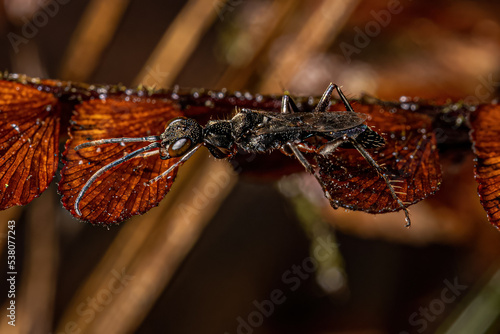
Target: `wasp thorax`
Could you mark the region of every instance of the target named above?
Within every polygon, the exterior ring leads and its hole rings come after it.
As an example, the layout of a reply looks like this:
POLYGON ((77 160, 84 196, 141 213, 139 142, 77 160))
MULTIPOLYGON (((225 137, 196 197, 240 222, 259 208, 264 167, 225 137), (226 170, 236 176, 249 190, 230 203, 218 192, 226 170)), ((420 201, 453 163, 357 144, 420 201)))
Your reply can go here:
POLYGON ((160 137, 161 138, 160 157, 164 159, 183 156, 185 154, 192 148, 203 140, 202 128, 195 120, 181 117, 172 119, 168 122, 165 130, 160 137))

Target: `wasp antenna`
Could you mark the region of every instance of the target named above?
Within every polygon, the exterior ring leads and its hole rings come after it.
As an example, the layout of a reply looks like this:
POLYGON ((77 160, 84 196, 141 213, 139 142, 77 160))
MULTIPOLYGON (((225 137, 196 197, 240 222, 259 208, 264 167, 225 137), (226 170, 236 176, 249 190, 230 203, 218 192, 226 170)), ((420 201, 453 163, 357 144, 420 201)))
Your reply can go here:
POLYGON ((139 156, 143 153, 151 149, 160 147, 160 143, 153 143, 130 153, 121 158, 114 161, 104 166, 91 176, 89 180, 85 184, 78 194, 74 206, 75 212, 80 216, 82 215, 79 208, 79 204, 83 196, 90 187, 96 180, 99 177, 107 171, 137 156, 139 156))
POLYGON ((104 144, 119 143, 142 142, 153 142, 158 141, 160 140, 160 136, 146 136, 148 137, 128 138, 113 138, 96 140, 80 144, 75 147, 74 150, 79 150, 83 148, 102 145, 104 144))

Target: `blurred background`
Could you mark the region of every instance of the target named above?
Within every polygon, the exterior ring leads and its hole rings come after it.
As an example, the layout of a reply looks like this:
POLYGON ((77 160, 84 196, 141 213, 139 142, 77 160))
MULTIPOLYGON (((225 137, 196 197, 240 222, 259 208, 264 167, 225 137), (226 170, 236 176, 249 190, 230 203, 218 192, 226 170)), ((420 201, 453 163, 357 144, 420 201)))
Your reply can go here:
MULTIPOLYGON (((61 207, 55 184, 29 205, 0 212, 2 269, 7 262, 6 245, 7 220, 16 220, 16 327, 8 326, 6 270, 0 272, 1 333, 458 333, 500 333, 500 233, 490 225, 477 197, 470 143, 441 149, 444 181, 438 194, 410 208, 413 226, 406 230, 402 213, 376 215, 332 209, 318 190, 315 179, 305 174, 288 175, 278 180, 251 178, 201 152, 181 168, 177 181, 158 209, 107 229, 80 223, 61 207)), ((372 0, 368 1, 195 0, 185 1, 135 0, 79 1, 1 0, 0 5, 0 69, 45 78, 112 84, 223 88, 278 95, 286 88, 294 95, 321 95, 329 82, 336 82, 352 99, 364 92, 388 100, 401 100, 401 96, 461 99, 469 103, 485 103, 497 98, 500 84, 500 3, 489 1, 372 0)))

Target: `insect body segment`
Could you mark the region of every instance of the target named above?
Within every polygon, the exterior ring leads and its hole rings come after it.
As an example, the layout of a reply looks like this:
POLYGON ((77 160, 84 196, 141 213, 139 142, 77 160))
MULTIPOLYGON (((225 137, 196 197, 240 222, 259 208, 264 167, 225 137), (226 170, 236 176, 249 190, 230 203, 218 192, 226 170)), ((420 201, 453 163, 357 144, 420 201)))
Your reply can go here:
POLYGON ((165 130, 160 137, 161 140, 159 152, 161 159, 168 159, 185 155, 193 147, 202 142, 203 138, 203 129, 196 121, 182 117, 171 119, 167 125, 165 130))
POLYGON ((148 183, 151 184, 163 178, 185 161, 201 146, 206 146, 214 157, 220 159, 233 157, 239 150, 254 153, 267 153, 273 150, 279 150, 288 155, 294 155, 309 172, 314 175, 323 188, 332 205, 337 208, 337 201, 331 198, 326 183, 303 153, 327 157, 333 155, 339 147, 356 149, 385 182, 393 198, 405 213, 408 227, 410 224, 409 215, 404 204, 398 197, 391 184, 390 176, 372 157, 367 150, 384 146, 385 140, 365 124, 367 116, 354 111, 338 86, 330 84, 314 110, 310 112, 301 112, 290 97, 285 94, 282 100, 281 113, 270 112, 243 108, 238 110, 230 120, 212 120, 204 127, 194 120, 182 117, 178 117, 169 121, 164 132, 159 136, 153 136, 137 138, 114 138, 85 143, 77 146, 75 150, 85 147, 116 143, 139 142, 151 142, 150 144, 104 166, 91 177, 79 193, 75 205, 75 212, 80 216, 79 202, 94 181, 110 169, 129 160, 158 154, 161 159, 179 158, 181 159, 148 183), (347 111, 328 111, 332 92, 336 89, 347 111))

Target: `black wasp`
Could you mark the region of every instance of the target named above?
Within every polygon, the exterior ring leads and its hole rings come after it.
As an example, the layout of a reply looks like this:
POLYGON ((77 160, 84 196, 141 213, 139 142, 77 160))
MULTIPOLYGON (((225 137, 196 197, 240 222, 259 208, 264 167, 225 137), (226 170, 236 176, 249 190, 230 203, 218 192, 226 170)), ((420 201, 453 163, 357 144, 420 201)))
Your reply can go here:
POLYGON ((303 153, 311 153, 326 156, 333 155, 338 147, 355 148, 377 172, 385 182, 393 198, 405 214, 406 226, 410 226, 409 213, 392 186, 387 171, 376 162, 367 150, 385 146, 385 139, 365 124, 367 115, 356 113, 339 87, 331 83, 312 112, 301 112, 287 93, 282 97, 281 113, 241 108, 230 120, 212 120, 204 127, 194 120, 182 117, 175 118, 169 121, 164 132, 159 136, 152 136, 136 138, 117 138, 97 140, 78 145, 75 149, 112 143, 139 142, 152 142, 152 143, 104 166, 89 179, 79 193, 74 205, 76 213, 80 216, 79 204, 84 194, 96 179, 108 170, 133 158, 159 154, 160 159, 181 158, 165 172, 148 182, 151 184, 164 177, 188 159, 202 146, 206 146, 213 156, 219 159, 232 157, 240 150, 250 153, 267 153, 277 148, 286 155, 294 155, 310 174, 314 175, 323 188, 326 197, 333 203, 325 184, 303 153), (347 111, 328 111, 332 93, 336 89, 347 111))

